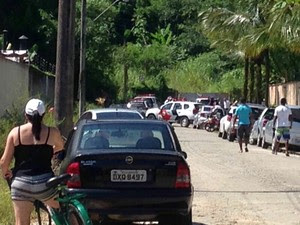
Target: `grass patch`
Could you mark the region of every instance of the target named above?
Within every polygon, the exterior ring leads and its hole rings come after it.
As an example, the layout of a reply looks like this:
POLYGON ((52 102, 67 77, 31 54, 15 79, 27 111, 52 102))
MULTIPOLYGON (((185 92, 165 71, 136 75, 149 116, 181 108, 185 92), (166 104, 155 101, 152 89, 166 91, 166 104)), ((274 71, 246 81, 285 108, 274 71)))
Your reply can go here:
POLYGON ((14 223, 14 215, 12 203, 10 196, 10 191, 7 184, 5 180, 1 178, 0 181, 0 200, 1 198, 0 205, 0 224, 3 225, 13 225, 14 223))

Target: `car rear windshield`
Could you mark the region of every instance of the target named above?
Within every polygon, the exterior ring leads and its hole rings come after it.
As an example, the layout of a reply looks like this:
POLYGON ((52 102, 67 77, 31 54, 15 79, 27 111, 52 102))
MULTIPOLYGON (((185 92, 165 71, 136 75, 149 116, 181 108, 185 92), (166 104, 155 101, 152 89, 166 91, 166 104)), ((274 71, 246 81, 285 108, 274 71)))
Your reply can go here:
POLYGON ((292 113, 292 117, 294 122, 300 122, 300 109, 291 109, 292 113))
POLYGON ((132 102, 130 108, 145 109, 146 109, 146 106, 144 102, 132 102))
POLYGON ((202 105, 206 105, 210 103, 210 100, 208 99, 201 99, 200 102, 202 105))
POLYGON ((107 119, 142 119, 142 118, 138 113, 130 112, 100 112, 102 113, 97 113, 97 118, 98 120, 107 119))
POLYGON ((212 111, 212 107, 206 106, 208 107, 203 106, 205 107, 202 107, 202 112, 211 112, 212 111))
POLYGON ((258 119, 264 109, 252 107, 251 106, 252 110, 253 117, 256 121, 258 119))
POLYGON ((100 124, 89 124, 84 126, 82 130, 80 139, 79 148, 83 150, 84 149, 127 149, 152 149, 165 150, 176 151, 172 141, 171 134, 168 129, 166 125, 156 124, 132 123, 102 123, 100 124))

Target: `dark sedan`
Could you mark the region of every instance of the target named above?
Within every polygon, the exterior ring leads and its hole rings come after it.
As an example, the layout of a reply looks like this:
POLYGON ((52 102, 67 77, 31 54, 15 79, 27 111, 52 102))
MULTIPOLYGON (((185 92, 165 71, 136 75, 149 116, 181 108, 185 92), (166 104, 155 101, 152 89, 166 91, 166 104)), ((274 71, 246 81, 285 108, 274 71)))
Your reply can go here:
POLYGON ((171 225, 192 225, 192 210, 193 188, 191 183, 190 170, 186 160, 186 153, 182 151, 179 142, 172 126, 165 122, 154 120, 83 120, 78 123, 68 144, 66 155, 61 167, 61 173, 67 172, 73 175, 72 180, 68 182, 68 191, 74 193, 82 193, 86 195, 84 202, 94 220, 103 221, 113 220, 118 221, 159 221, 159 224, 171 225))

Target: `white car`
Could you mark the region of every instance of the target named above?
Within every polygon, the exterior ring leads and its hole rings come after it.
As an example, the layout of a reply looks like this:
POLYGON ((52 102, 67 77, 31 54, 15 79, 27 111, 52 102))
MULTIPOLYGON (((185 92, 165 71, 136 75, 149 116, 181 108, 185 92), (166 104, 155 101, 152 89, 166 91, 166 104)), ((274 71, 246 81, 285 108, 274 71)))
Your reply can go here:
POLYGON ((203 124, 203 122, 207 120, 208 116, 212 113, 214 107, 209 105, 205 105, 201 107, 201 108, 195 116, 195 118, 193 122, 193 128, 195 128, 200 129, 202 124, 203 124))
POLYGON ((158 108, 158 104, 157 99, 154 94, 146 94, 142 95, 139 95, 135 97, 134 98, 132 101, 146 101, 148 106, 148 108, 158 108))
POLYGON ((172 101, 174 102, 169 102, 161 106, 158 116, 159 119, 165 120, 171 123, 175 123, 173 122, 179 123, 183 127, 188 127, 193 121, 195 117, 195 116, 198 112, 199 108, 201 104, 196 102, 184 101, 172 101))
MULTIPOLYGON (((231 116, 227 117, 227 120, 227 121, 225 121, 226 126, 224 126, 222 127, 225 128, 221 136, 220 131, 219 129, 219 137, 223 137, 224 139, 224 134, 230 142, 233 142, 237 136, 238 121, 238 117, 236 120, 234 125, 233 122, 233 116, 235 112, 236 108, 234 109, 233 110, 231 116), (229 122, 229 127, 226 127, 228 126, 228 122, 229 122), (232 120, 228 121, 229 119, 230 119, 232 120)), ((262 112, 266 107, 262 105, 258 104, 248 103, 246 104, 251 108, 252 112, 252 118, 255 122, 258 119, 262 112)))
POLYGON ((230 127, 230 124, 233 116, 237 107, 238 106, 231 106, 229 111, 228 114, 221 118, 220 123, 218 136, 224 138, 222 139, 226 139, 227 137, 227 133, 230 127))
POLYGON ((145 114, 145 118, 150 119, 158 119, 159 111, 160 113, 160 108, 151 108, 147 110, 145 114))
MULTIPOLYGON (((292 113, 292 118, 293 122, 292 123, 292 127, 290 131, 290 138, 289 143, 290 145, 298 148, 299 150, 300 144, 300 106, 293 106, 289 105, 288 107, 291 109, 292 113)), ((274 119, 270 120, 266 123, 265 128, 262 134, 262 140, 261 144, 262 148, 266 148, 271 145, 273 144, 273 120, 274 119)), ((281 141, 283 144, 282 140, 281 141)))
POLYGON ((144 119, 144 118, 141 113, 136 110, 125 109, 119 108, 101 108, 97 109, 94 109, 88 110, 81 115, 77 122, 77 123, 82 120, 89 119, 96 120, 115 119, 144 119))
POLYGON ((210 103, 210 99, 207 97, 200 97, 196 99, 196 102, 201 104, 204 105, 208 105, 210 103))

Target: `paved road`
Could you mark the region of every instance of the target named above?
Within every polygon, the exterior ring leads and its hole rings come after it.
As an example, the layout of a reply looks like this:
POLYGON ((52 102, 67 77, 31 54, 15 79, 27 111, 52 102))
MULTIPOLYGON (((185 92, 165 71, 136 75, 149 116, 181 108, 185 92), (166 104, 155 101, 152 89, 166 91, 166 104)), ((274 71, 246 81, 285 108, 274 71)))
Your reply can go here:
POLYGON ((272 155, 270 150, 264 150, 255 146, 249 146, 249 153, 238 153, 238 143, 220 139, 216 133, 209 133, 203 130, 197 130, 190 128, 182 128, 175 125, 175 129, 183 149, 188 155, 188 161, 191 167, 192 179, 195 189, 195 195, 193 205, 193 225, 210 225, 253 224, 257 225, 266 224, 274 225, 278 224, 291 225, 295 224, 300 225, 300 157, 295 155, 287 157, 284 154, 272 155))

